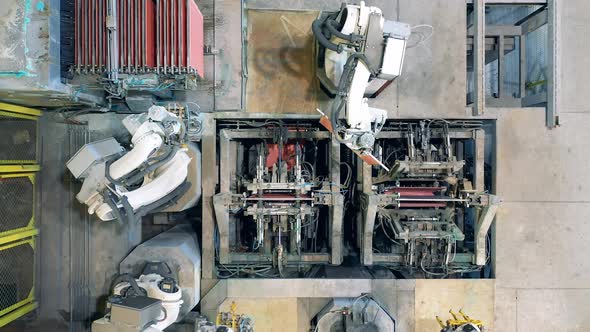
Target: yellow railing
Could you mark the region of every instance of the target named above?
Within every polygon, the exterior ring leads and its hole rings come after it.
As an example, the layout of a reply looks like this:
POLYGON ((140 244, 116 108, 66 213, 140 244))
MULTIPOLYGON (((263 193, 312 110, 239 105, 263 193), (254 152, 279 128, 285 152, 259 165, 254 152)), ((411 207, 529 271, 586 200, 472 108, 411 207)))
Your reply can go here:
POLYGON ((41 171, 38 162, 38 118, 41 114, 39 110, 4 103, 0 103, 0 196, 4 197, 0 203, 0 281, 0 290, 2 294, 0 298, 0 328, 38 308, 35 299, 35 277, 36 265, 35 238, 38 233, 35 223, 36 172, 41 171))

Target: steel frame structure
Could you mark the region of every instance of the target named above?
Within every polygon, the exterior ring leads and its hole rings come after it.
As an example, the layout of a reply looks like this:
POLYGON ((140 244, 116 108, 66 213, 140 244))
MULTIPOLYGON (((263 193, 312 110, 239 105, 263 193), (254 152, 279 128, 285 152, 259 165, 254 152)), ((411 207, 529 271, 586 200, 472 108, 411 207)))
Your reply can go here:
MULTIPOLYGON (((372 169, 370 165, 363 163, 359 173, 361 195, 366 203, 357 216, 358 244, 361 251, 361 263, 365 265, 397 265, 404 262, 404 254, 382 253, 373 252, 373 240, 375 228, 375 222, 378 212, 378 207, 388 202, 394 197, 390 194, 379 194, 374 191, 372 169)), ((474 159, 474 169, 473 190, 477 192, 484 192, 485 129, 470 130, 449 129, 449 137, 454 140, 473 140, 475 144, 474 159)), ((474 253, 456 253, 454 262, 472 264, 481 262, 481 256, 485 256, 485 237, 491 225, 498 203, 494 197, 490 197, 493 201, 479 214, 486 217, 476 222, 476 229, 474 237, 478 239, 484 234, 483 241, 476 241, 474 253)), ((376 138, 381 139, 404 138, 404 133, 400 131, 382 131, 376 138)))
MULTIPOLYGON (((236 160, 236 140, 251 138, 265 138, 264 134, 259 130, 244 129, 236 130, 225 129, 218 132, 218 123, 228 120, 262 120, 273 119, 306 121, 308 123, 319 123, 319 116, 299 114, 279 114, 224 112, 203 114, 203 130, 201 139, 203 155, 219 156, 219 161, 214 158, 204 158, 202 162, 202 206, 202 265, 203 291, 207 290, 216 283, 216 259, 214 234, 218 231, 220 235, 219 246, 219 260, 222 264, 256 262, 272 262, 272 258, 266 254, 230 252, 229 245, 228 231, 229 225, 229 214, 225 208, 231 198, 230 184, 231 164, 236 160)), ((338 188, 333 186, 330 199, 323 203, 329 207, 331 252, 327 253, 310 253, 299 255, 287 255, 286 259, 289 264, 332 264, 337 265, 342 262, 342 254, 343 198, 338 188)), ((328 141, 330 157, 330 182, 335 183, 340 183, 340 143, 331 138, 330 132, 325 131, 298 133, 304 137, 328 141)), ((289 137, 295 138, 295 133, 288 133, 289 137)))
POLYGON ((546 102, 546 125, 549 129, 559 125, 558 101, 559 91, 559 62, 560 0, 467 0, 465 4, 474 6, 474 16, 473 25, 467 29, 472 42, 475 89, 472 97, 471 112, 475 117, 484 115, 486 107, 529 107, 546 102), (524 97, 526 60, 524 39, 528 33, 545 24, 548 24, 548 55, 547 64, 550 69, 547 79, 547 93, 524 97), (521 98, 508 97, 503 95, 503 77, 505 42, 505 36, 520 37, 521 98), (546 10, 540 10, 527 17, 515 26, 485 26, 485 5, 543 5, 546 10), (499 98, 486 98, 485 91, 486 41, 490 37, 498 40, 499 78, 499 98))

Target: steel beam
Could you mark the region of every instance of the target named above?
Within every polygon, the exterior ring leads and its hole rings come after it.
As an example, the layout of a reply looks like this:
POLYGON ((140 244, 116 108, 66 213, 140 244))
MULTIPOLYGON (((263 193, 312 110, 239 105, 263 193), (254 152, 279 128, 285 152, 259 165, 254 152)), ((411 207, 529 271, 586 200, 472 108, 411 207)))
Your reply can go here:
POLYGON ((488 204, 483 210, 480 214, 480 218, 476 221, 475 232, 475 257, 473 263, 479 266, 485 266, 488 258, 487 253, 486 242, 487 234, 495 217, 500 201, 498 197, 493 195, 489 195, 489 199, 488 204))
POLYGON ((478 130, 474 132, 475 144, 475 162, 474 185, 474 189, 482 193, 485 189, 484 179, 485 149, 485 130, 478 130))
POLYGON ((318 114, 302 114, 291 113, 287 114, 281 113, 274 113, 254 112, 230 112, 225 111, 214 113, 215 118, 221 120, 264 120, 274 119, 287 120, 302 120, 315 121, 319 122, 321 116, 318 114))
MULTIPOLYGON (((485 35, 489 37, 492 36, 498 36, 502 35, 507 36, 520 36, 523 30, 521 26, 507 25, 489 25, 485 27, 485 35)), ((474 35, 475 26, 471 26, 468 30, 468 36, 470 37, 474 35)))
MULTIPOLYGON (((532 5, 536 4, 541 5, 545 4, 549 1, 547 0, 489 0, 484 2, 487 5, 498 5, 496 4, 503 5, 532 5)), ((473 4, 478 0, 466 0, 467 5, 468 4, 473 4)))
MULTIPOLYGON (((217 170, 216 158, 213 157, 209 158, 203 158, 202 163, 202 264, 202 279, 216 279, 215 268, 215 245, 214 241, 215 227, 215 215, 213 209, 213 200, 218 179, 217 170)), ((216 122, 212 114, 204 114, 203 124, 202 147, 202 154, 209 156, 216 156, 216 122)), ((203 289, 205 294, 209 289, 203 289)))
MULTIPOLYGON (((224 136, 222 139, 227 139, 231 140, 240 139, 269 139, 273 138, 273 133, 262 129, 231 129, 222 131, 224 136)), ((307 131, 295 132, 291 131, 287 133, 287 138, 315 139, 329 139, 331 134, 327 131, 307 131)))
MULTIPOLYGON (((229 254, 230 264, 244 264, 265 263, 272 264, 273 260, 273 254, 253 253, 237 253, 233 252, 229 254)), ((324 253, 308 253, 299 255, 293 254, 286 254, 287 265, 292 264, 326 264, 331 262, 330 254, 324 253)))
MULTIPOLYGON (((376 139, 396 139, 405 138, 405 132, 400 130, 401 131, 382 131, 377 135, 376 139)), ((452 139, 472 139, 472 134, 469 130, 455 131, 449 128, 449 137, 452 139)), ((438 133, 441 135, 433 135, 432 137, 443 137, 442 131, 438 133)), ((432 133, 436 134, 436 132, 432 133)))
POLYGON ((498 46, 499 44, 498 51, 498 98, 505 98, 505 86, 504 88, 505 82, 504 83, 505 75, 505 38, 503 34, 498 37, 498 46))
POLYGON ((236 143, 231 141, 231 136, 230 131, 226 130, 222 130, 220 133, 220 140, 219 144, 220 154, 220 193, 229 193, 232 174, 231 173, 234 168, 235 170, 236 163, 235 163, 237 155, 237 147, 236 143))
POLYGON ((548 93, 546 92, 541 92, 536 94, 527 96, 522 99, 522 103, 523 107, 532 107, 536 105, 544 104, 544 103, 548 102, 548 93))
MULTIPOLYGON (((331 257, 331 264, 336 265, 341 265, 343 258, 343 236, 344 204, 344 198, 340 191, 341 190, 340 186, 332 186, 332 206, 330 206, 330 217, 329 217, 331 248, 332 248, 331 257)), ((341 179, 340 172, 340 163, 341 159, 340 152, 340 143, 336 140, 332 138, 330 148, 330 158, 329 163, 331 179, 331 183, 340 184, 341 179)))
POLYGON ((548 53, 548 63, 549 73, 547 81, 547 99, 546 124, 548 128, 556 128, 559 124, 559 92, 560 88, 558 80, 560 76, 560 59, 559 55, 560 41, 560 0, 548 0, 548 53))
POLYGON ((231 202, 232 198, 231 194, 222 192, 213 197, 213 203, 219 236, 219 262, 222 264, 227 264, 231 262, 230 257, 230 239, 229 241, 230 233, 229 206, 231 202))
POLYGON ((548 11, 546 7, 544 7, 533 15, 526 18, 521 25, 523 35, 531 32, 548 23, 548 11))
POLYGON ((486 99, 486 107, 489 108, 521 108, 523 104, 523 102, 521 98, 516 98, 509 96, 505 96, 500 98, 488 97, 486 99))
POLYGON ((331 230, 330 234, 332 251, 331 254, 331 264, 336 265, 341 265, 343 258, 343 231, 344 209, 344 199, 343 195, 334 193, 333 196, 334 206, 333 204, 330 208, 331 221, 330 226, 331 230))
POLYGON ((474 46, 473 55, 475 88, 475 92, 473 101, 473 115, 476 116, 484 115, 485 103, 485 9, 484 0, 473 0, 474 8, 474 46))
POLYGON ((526 84, 527 74, 526 51, 526 35, 524 32, 520 37, 519 43, 520 51, 519 58, 520 70, 519 74, 520 86, 520 92, 521 106, 525 105, 521 100, 526 97, 526 84))
POLYGON ((361 208, 367 212, 364 213, 362 235, 361 260, 362 265, 374 265, 373 242, 373 236, 375 221, 377 214, 378 200, 378 196, 373 194, 368 195, 363 195, 364 201, 365 206, 361 208))
POLYGON ((404 256, 400 254, 388 254, 376 253, 374 254, 373 255, 373 264, 396 264, 403 263, 404 261, 404 256))

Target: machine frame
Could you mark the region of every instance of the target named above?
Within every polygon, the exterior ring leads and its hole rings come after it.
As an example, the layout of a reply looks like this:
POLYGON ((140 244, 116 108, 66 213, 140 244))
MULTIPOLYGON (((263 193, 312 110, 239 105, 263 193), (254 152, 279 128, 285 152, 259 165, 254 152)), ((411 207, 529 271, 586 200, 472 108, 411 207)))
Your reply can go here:
MULTIPOLYGON (((475 248, 473 252, 456 253, 453 257, 455 263, 470 264, 481 266, 486 265, 486 238, 500 200, 495 196, 487 194, 479 195, 487 191, 484 183, 485 173, 485 164, 486 132, 483 127, 471 129, 448 127, 448 138, 453 141, 466 141, 470 140, 474 142, 472 192, 481 197, 482 202, 475 215, 474 244, 475 248)), ((393 194, 376 192, 374 185, 375 178, 373 174, 371 165, 359 161, 358 166, 359 189, 363 203, 357 218, 357 243, 360 249, 361 263, 367 266, 375 265, 402 266, 405 258, 404 254, 375 252, 373 248, 376 221, 379 208, 389 204, 399 198, 393 194)), ((391 130, 383 129, 375 139, 399 139, 406 138, 406 133, 401 130, 391 130)), ((410 210, 396 210, 401 211, 417 212, 430 215, 439 209, 431 211, 408 209, 410 210)), ((416 122, 416 120, 391 120, 390 123, 416 122)), ((456 161, 448 163, 456 167, 463 167, 462 162, 456 161)), ((433 138, 443 138, 443 133, 433 133, 433 138)), ((464 210, 459 209, 463 219, 464 210)), ((459 225, 460 230, 464 233, 464 228, 459 225)))
MULTIPOLYGON (((263 253, 239 253, 230 251, 230 223, 233 222, 228 207, 233 204, 232 200, 238 194, 231 191, 230 179, 235 170, 231 165, 235 165, 236 161, 238 142, 242 139, 271 139, 269 131, 253 128, 245 129, 223 129, 219 131, 219 171, 220 185, 219 192, 214 196, 213 201, 219 235, 219 264, 273 263, 273 254, 267 250, 263 253)), ((342 260, 343 197, 336 186, 330 186, 331 194, 315 198, 312 204, 321 205, 329 207, 329 213, 330 237, 331 249, 329 253, 302 253, 298 255, 293 253, 286 255, 286 265, 299 264, 340 264, 342 260)), ((286 139, 317 139, 323 141, 328 141, 330 153, 330 183, 340 183, 340 146, 331 136, 330 132, 323 130, 306 132, 288 132, 286 139)), ((308 122, 312 122, 316 119, 312 119, 308 122)))

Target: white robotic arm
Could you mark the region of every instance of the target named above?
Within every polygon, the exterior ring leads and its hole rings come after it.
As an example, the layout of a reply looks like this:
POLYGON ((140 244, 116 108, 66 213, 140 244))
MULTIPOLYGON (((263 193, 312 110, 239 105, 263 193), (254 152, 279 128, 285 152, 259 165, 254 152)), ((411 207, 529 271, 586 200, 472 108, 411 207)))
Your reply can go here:
MULTIPOLYGON (((340 12, 324 15, 314 22, 312 29, 318 42, 318 77, 323 87, 335 97, 329 114, 320 113, 327 118, 321 123, 329 124, 328 129, 332 131, 337 139, 360 155, 370 157, 376 136, 385 123, 388 114, 385 110, 369 107, 366 97, 376 95, 401 73, 407 41, 411 33, 410 25, 403 23, 385 20, 379 8, 366 6, 362 0, 360 5, 343 5, 340 12)), ((378 161, 374 158, 362 158, 368 160, 378 161)))
POLYGON ((190 157, 180 146, 179 138, 183 135, 184 127, 177 117, 162 107, 154 106, 146 113, 129 116, 123 120, 124 125, 133 136, 131 141, 133 148, 124 154, 124 150, 113 138, 92 143, 84 147, 66 164, 75 177, 85 179, 81 190, 76 197, 79 201, 88 205, 88 214, 95 214, 102 220, 111 220, 124 217, 135 219, 181 195, 190 184, 186 182, 190 157))
MULTIPOLYGON (((182 293, 180 285, 176 285, 175 281, 171 279, 167 279, 160 275, 154 273, 152 274, 142 275, 135 280, 136 286, 142 289, 147 297, 154 299, 160 300, 162 308, 158 317, 155 323, 146 328, 143 332, 149 332, 163 331, 178 320, 181 306, 183 304, 182 293)), ((126 291, 132 287, 130 282, 122 282, 114 286, 113 294, 119 296, 124 296, 126 291)))

